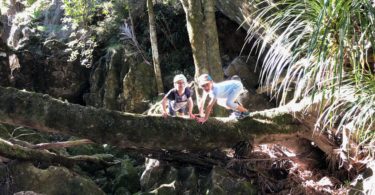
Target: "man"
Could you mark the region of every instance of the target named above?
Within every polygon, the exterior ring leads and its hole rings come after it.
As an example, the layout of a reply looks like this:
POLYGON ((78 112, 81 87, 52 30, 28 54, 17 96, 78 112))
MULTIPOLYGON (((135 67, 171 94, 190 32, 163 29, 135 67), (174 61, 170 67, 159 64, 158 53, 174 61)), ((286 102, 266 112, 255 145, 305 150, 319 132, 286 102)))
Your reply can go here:
POLYGON ((240 112, 237 118, 243 118, 249 114, 248 110, 241 105, 235 102, 238 97, 243 91, 243 86, 241 82, 237 80, 231 80, 225 81, 218 83, 214 83, 211 77, 207 74, 203 74, 198 77, 198 84, 204 90, 203 96, 199 104, 199 112, 201 117, 196 119, 198 122, 203 123, 206 121, 211 113, 213 107, 217 102, 221 106, 227 108, 225 109, 230 109, 236 112, 240 112), (210 100, 206 108, 204 113, 204 105, 206 101, 207 96, 209 96, 210 100))
POLYGON ((190 118, 195 118, 195 116, 192 112, 193 108, 193 102, 191 96, 191 92, 189 87, 185 87, 187 86, 187 81, 186 77, 182 74, 179 74, 174 77, 173 83, 174 81, 174 88, 173 88, 163 97, 162 101, 163 117, 167 119, 168 115, 172 116, 176 116, 183 117, 186 113, 186 108, 188 108, 188 113, 190 118), (168 107, 168 113, 166 109, 166 104, 168 100, 168 107))

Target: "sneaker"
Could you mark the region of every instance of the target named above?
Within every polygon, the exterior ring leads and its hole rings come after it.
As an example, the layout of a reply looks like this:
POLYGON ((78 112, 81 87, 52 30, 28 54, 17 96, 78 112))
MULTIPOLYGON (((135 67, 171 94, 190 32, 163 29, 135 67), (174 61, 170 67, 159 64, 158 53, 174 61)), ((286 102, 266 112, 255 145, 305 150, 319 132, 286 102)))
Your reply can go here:
POLYGON ((242 119, 248 116, 249 116, 250 112, 238 112, 240 113, 238 117, 236 118, 238 119, 242 119))
POLYGON ((234 111, 230 114, 229 118, 232 119, 238 119, 238 118, 241 114, 241 112, 235 111, 234 111))
POLYGON ((249 116, 250 112, 245 112, 233 111, 229 117, 229 118, 234 119, 242 119, 248 116, 249 116))

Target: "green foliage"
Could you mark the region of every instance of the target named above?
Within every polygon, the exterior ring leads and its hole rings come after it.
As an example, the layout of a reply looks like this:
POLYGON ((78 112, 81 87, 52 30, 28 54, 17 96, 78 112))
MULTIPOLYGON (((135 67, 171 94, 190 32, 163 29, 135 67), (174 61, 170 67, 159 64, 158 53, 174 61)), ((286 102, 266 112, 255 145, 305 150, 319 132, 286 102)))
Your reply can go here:
POLYGON ((293 91, 294 101, 298 101, 301 97, 310 96, 323 99, 321 107, 322 112, 316 127, 323 129, 334 127, 341 131, 345 129, 350 129, 357 142, 363 145, 374 144, 374 138, 373 133, 374 129, 375 107, 374 99, 375 90, 374 73, 368 60, 374 57, 375 34, 372 32, 375 27, 375 9, 368 0, 336 0, 332 1, 322 0, 307 0, 301 1, 283 0, 272 3, 261 1, 252 1, 258 10, 252 16, 256 19, 251 22, 248 36, 250 40, 256 36, 262 38, 257 40, 257 48, 263 60, 261 76, 262 84, 273 87, 273 95, 282 97, 281 104, 286 103, 287 94, 293 91), (277 82, 282 78, 282 83, 277 82))
POLYGON ((80 24, 88 25, 91 21, 93 16, 94 16, 96 4, 97 6, 99 2, 96 0, 63 0, 65 12, 66 15, 71 17, 75 23, 80 24))
POLYGON ((97 24, 98 24, 95 28, 95 30, 98 36, 98 41, 101 42, 106 42, 108 45, 115 44, 119 43, 119 40, 120 26, 123 25, 123 19, 128 18, 129 16, 129 9, 127 3, 123 0, 116 0, 110 3, 108 2, 101 4, 101 13, 103 14, 104 18, 103 20, 98 22, 97 24))
POLYGON ((93 23, 99 23, 109 15, 112 8, 111 6, 112 4, 108 2, 103 2, 100 0, 63 0, 66 18, 62 21, 67 24, 65 28, 69 29, 73 31, 69 38, 70 40, 67 45, 69 49, 65 50, 70 53, 69 61, 80 60, 81 65, 88 67, 91 67, 94 59, 93 53, 97 45, 98 34, 97 28, 93 23))
POLYGON ((30 6, 36 2, 38 0, 27 0, 27 5, 30 6))
POLYGON ((42 10, 40 9, 36 9, 36 11, 35 9, 33 13, 31 13, 31 16, 34 20, 40 18, 42 15, 42 10))

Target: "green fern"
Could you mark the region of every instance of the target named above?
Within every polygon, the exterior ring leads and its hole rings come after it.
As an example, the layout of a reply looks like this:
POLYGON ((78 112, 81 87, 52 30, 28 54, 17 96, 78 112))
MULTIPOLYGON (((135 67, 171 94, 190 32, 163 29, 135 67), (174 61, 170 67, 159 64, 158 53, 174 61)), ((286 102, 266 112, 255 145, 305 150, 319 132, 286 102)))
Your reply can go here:
POLYGON ((340 131, 347 128, 351 128, 351 137, 362 146, 369 146, 374 143, 375 93, 375 82, 374 73, 368 60, 373 60, 375 39, 375 9, 369 0, 336 0, 332 1, 324 0, 305 0, 301 1, 287 0, 273 2, 269 1, 252 1, 251 5, 255 6, 256 10, 252 16, 253 20, 245 21, 250 24, 248 35, 248 41, 258 38, 253 49, 257 49, 259 53, 259 58, 263 60, 261 75, 262 85, 272 86, 271 94, 275 97, 280 97, 280 104, 288 103, 288 93, 293 93, 293 101, 297 101, 303 97, 308 96, 315 98, 319 95, 324 100, 321 106, 322 112, 316 126, 323 129, 335 127, 340 131))

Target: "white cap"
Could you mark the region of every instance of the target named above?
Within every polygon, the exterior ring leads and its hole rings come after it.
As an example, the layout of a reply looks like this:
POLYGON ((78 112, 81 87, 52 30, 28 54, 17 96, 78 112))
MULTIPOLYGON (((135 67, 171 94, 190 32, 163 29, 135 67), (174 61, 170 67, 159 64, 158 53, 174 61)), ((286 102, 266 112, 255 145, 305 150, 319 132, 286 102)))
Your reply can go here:
POLYGON ((212 78, 207 74, 203 74, 198 77, 198 82, 199 86, 201 86, 212 81, 212 78))
POLYGON ((182 74, 179 74, 175 76, 173 80, 174 84, 175 83, 180 80, 184 81, 184 83, 187 83, 187 81, 186 77, 182 74))

